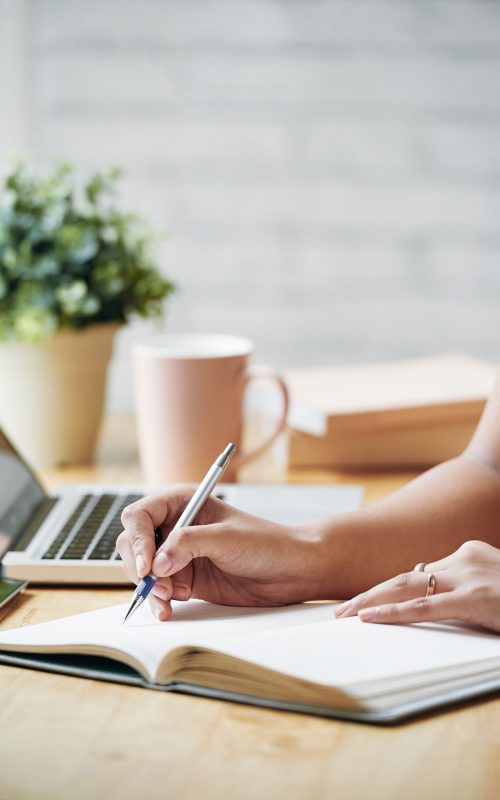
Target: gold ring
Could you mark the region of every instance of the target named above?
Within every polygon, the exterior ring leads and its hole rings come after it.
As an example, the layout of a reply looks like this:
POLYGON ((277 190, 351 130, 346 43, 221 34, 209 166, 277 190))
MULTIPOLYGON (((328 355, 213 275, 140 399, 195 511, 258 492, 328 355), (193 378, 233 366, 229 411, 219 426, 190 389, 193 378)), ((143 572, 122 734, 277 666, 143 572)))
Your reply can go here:
POLYGON ((427 586, 426 597, 429 597, 433 595, 435 591, 436 582, 436 578, 434 574, 430 573, 428 575, 428 581, 427 586))
POLYGON ((414 567, 414 571, 419 572, 423 572, 425 571, 426 563, 422 562, 420 562, 414 567))

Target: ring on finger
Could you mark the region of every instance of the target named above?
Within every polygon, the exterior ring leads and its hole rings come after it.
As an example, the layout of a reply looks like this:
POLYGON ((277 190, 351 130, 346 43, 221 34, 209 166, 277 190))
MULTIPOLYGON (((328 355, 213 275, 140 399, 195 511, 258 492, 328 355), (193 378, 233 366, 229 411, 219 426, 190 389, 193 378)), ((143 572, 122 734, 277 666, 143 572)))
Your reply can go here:
POLYGON ((434 574, 429 572, 428 577, 426 594, 425 596, 426 598, 432 596, 435 592, 436 582, 436 578, 434 574))

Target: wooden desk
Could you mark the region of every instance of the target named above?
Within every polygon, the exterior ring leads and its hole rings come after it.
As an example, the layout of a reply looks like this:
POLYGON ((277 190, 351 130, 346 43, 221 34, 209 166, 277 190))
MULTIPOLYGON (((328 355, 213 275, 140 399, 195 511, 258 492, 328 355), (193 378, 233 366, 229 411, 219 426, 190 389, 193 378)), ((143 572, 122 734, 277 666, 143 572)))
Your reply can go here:
MULTIPOLYGON (((172 694, 162 694, 129 687, 12 668, 0 668, 0 800, 95 800, 99 798, 179 798, 190 800, 221 798, 379 800, 435 800, 496 800, 500 795, 500 699, 486 701, 389 729, 385 729, 172 694)), ((51 589, 31 588, 0 615, 1 628, 42 621, 127 600, 131 594, 126 590, 51 589)), ((49 486, 71 481, 134 482, 140 479, 128 420, 115 418, 108 428, 99 461, 94 467, 44 471, 43 477, 49 486)), ((368 503, 387 494, 414 476, 410 473, 359 474, 355 476, 324 471, 288 473, 290 482, 360 482, 366 487, 368 503)))

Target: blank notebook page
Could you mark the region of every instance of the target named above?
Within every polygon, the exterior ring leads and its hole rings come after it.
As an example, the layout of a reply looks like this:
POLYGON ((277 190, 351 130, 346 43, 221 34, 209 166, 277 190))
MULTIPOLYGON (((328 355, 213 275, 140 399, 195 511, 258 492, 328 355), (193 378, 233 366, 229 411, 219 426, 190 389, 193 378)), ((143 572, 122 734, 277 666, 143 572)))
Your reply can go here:
POLYGON ((497 659, 500 670, 500 636, 453 625, 423 624, 403 626, 362 623, 357 617, 335 620, 329 611, 328 619, 292 628, 241 635, 229 641, 219 643, 219 648, 228 654, 252 661, 262 666, 313 682, 340 688, 383 679, 393 680, 399 676, 412 676, 411 684, 415 683, 414 673, 429 670, 440 670, 454 673, 464 665, 469 673, 475 662, 497 659))
POLYGON ((111 607, 37 625, 28 626, 0 633, 0 644, 37 645, 44 649, 74 645, 112 647, 129 653, 143 663, 152 677, 166 652, 180 645, 204 646, 308 681, 341 687, 412 674, 424 670, 455 670, 466 664, 468 671, 474 663, 497 658, 500 666, 500 636, 451 625, 424 624, 409 626, 370 625, 355 618, 334 620, 332 604, 310 604, 264 609, 226 607, 191 599, 188 603, 173 602, 173 618, 167 623, 157 622, 145 603, 125 625, 121 624, 129 604, 111 607))
POLYGON ((190 644, 217 648, 220 640, 227 641, 243 632, 251 633, 297 625, 310 621, 333 618, 332 604, 304 604, 274 608, 246 608, 221 606, 198 600, 186 602, 172 601, 173 615, 169 622, 159 622, 152 614, 147 603, 142 605, 126 624, 121 625, 129 604, 110 607, 48 622, 0 632, 0 650, 3 644, 34 646, 45 648, 77 645, 100 646, 122 650, 129 653, 142 662, 152 677, 167 651, 183 644, 190 644))

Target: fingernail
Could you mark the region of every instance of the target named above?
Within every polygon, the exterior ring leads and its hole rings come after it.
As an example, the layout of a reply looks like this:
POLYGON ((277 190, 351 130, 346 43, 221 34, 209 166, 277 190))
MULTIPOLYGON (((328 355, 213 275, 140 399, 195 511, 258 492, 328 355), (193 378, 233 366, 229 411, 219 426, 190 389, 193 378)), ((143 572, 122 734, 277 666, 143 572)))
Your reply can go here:
POLYGON ((348 601, 337 606, 334 611, 335 617, 339 617, 345 614, 350 609, 352 605, 350 601, 348 601))
POLYGON ((191 595, 191 589, 186 585, 177 585, 175 588, 175 598, 182 601, 189 600, 191 595))
POLYGON ((144 575, 146 571, 146 563, 144 558, 141 554, 136 557, 136 568, 139 579, 140 578, 144 577, 144 575))
POLYGON ((376 617, 377 612, 377 608, 367 608, 365 609, 361 609, 358 613, 358 617, 360 617, 362 621, 367 621, 371 620, 376 617))
POLYGON ((155 574, 159 576, 164 576, 168 573, 172 566, 170 559, 163 552, 158 554, 155 558, 153 562, 153 569, 155 574))

